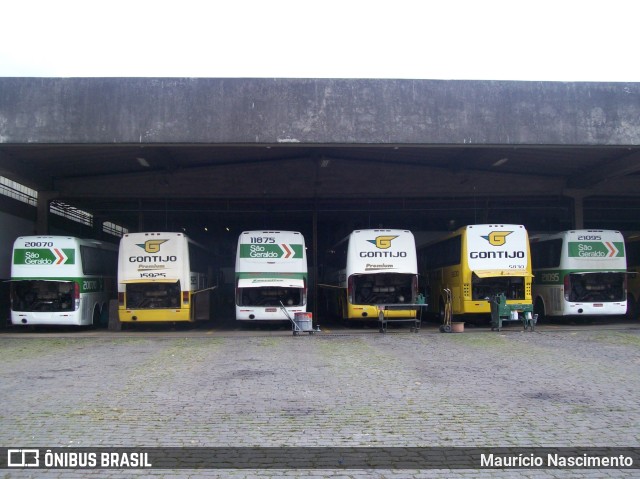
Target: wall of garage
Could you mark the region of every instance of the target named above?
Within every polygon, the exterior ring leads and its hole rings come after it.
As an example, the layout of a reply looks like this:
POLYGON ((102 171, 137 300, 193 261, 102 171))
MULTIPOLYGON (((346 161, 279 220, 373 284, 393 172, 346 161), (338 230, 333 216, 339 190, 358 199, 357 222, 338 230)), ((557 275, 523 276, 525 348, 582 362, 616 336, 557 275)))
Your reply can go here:
POLYGON ((108 143, 148 144, 159 143, 277 144, 364 144, 605 145, 639 145, 640 141, 637 119, 640 114, 640 83, 595 83, 405 80, 280 79, 145 78, 0 78, 0 143, 108 143))

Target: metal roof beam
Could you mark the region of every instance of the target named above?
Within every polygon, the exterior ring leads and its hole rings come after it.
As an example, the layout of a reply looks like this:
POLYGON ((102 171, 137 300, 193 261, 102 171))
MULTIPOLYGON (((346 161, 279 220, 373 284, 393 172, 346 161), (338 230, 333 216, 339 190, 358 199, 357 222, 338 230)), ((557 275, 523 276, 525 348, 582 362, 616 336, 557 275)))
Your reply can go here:
POLYGON ((630 154, 622 156, 614 160, 607 162, 602 162, 595 167, 582 174, 569 179, 567 182, 567 188, 590 188, 600 183, 605 182, 613 178, 632 174, 640 171, 640 152, 636 151, 630 154))

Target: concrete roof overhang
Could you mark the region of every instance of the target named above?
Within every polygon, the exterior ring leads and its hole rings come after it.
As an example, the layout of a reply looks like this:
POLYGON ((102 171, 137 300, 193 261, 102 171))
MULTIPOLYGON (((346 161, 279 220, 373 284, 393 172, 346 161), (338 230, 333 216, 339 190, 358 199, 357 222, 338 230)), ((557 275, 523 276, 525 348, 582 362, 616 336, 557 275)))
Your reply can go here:
POLYGON ((506 209, 538 204, 542 208, 566 207, 563 199, 584 198, 587 209, 592 198, 611 212, 601 214, 603 223, 624 204, 631 208, 619 222, 627 227, 636 222, 640 181, 640 84, 376 80, 156 79, 4 79, 0 80, 0 174, 104 217, 133 227, 139 212, 181 212, 185 219, 232 212, 260 215, 269 212, 290 216, 294 212, 388 212, 431 212, 433 217, 451 218, 453 211, 478 211, 478 203, 506 209))

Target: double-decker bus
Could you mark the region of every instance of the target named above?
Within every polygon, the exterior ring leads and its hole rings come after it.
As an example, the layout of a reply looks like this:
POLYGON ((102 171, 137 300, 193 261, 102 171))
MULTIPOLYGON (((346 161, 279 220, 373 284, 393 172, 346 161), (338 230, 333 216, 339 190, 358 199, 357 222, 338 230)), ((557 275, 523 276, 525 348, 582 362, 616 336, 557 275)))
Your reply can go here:
POLYGON ((534 280, 533 287, 534 311, 540 320, 547 316, 600 315, 625 315, 627 310, 626 287, 626 260, 624 239, 620 231, 604 230, 573 230, 531 237, 534 280))
POLYGON ((109 300, 115 297, 115 280, 117 260, 117 246, 104 242, 67 236, 25 236, 16 239, 13 246, 10 289, 11 307, 11 322, 15 325, 66 325, 83 326, 87 325, 102 326, 107 324, 109 300))
POLYGON ((209 319, 209 295, 204 293, 210 290, 208 282, 208 257, 205 249, 191 240, 183 233, 169 232, 142 232, 125 234, 121 239, 118 263, 118 303, 119 319, 121 323, 144 322, 184 322, 209 319))
POLYGON ((319 285, 323 288, 327 313, 346 321, 378 321, 379 310, 377 305, 394 305, 394 309, 386 311, 386 318, 416 318, 417 310, 410 307, 402 308, 403 304, 416 304, 418 299, 418 276, 415 240, 411 231, 398 229, 367 229, 354 231, 334 246, 325 259, 323 284, 319 285))
POLYGON ((307 303, 308 271, 305 241, 302 233, 291 231, 243 231, 238 238, 235 270, 236 288, 235 301, 236 321, 287 321, 298 313, 306 312, 307 303))
POLYGON ((497 294, 504 294, 508 304, 531 304, 531 278, 532 274, 528 236, 524 225, 502 224, 481 224, 465 226, 432 243, 420 248, 419 255, 419 271, 427 279, 429 292, 429 311, 443 318, 448 295, 450 291, 452 315, 485 315, 491 312, 491 301, 497 294))

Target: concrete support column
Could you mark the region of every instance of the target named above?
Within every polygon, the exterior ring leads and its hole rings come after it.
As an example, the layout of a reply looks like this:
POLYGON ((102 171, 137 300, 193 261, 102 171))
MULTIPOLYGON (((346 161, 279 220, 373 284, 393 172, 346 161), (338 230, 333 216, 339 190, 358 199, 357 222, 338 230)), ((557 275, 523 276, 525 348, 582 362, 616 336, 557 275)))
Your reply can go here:
POLYGON ((36 235, 49 235, 49 230, 50 201, 58 197, 59 193, 55 191, 38 191, 37 209, 36 228, 36 235))
POLYGON ((144 226, 144 215, 142 209, 142 203, 140 200, 138 203, 138 227, 137 232, 140 232, 145 231, 144 226))
POLYGON ((93 222, 92 226, 93 232, 93 238, 100 240, 103 239, 104 232, 103 231, 103 225, 104 219, 102 216, 98 216, 94 214, 93 217, 93 222))
POLYGON ((569 197, 573 199, 574 204, 573 209, 573 229, 584 229, 584 199, 587 194, 586 190, 570 190, 564 192, 564 195, 569 197))
POLYGON ((318 219, 317 204, 312 215, 312 246, 313 264, 313 268, 311 272, 313 284, 313 301, 314 309, 312 312, 314 318, 318 321, 318 301, 319 297, 318 292, 318 219))

